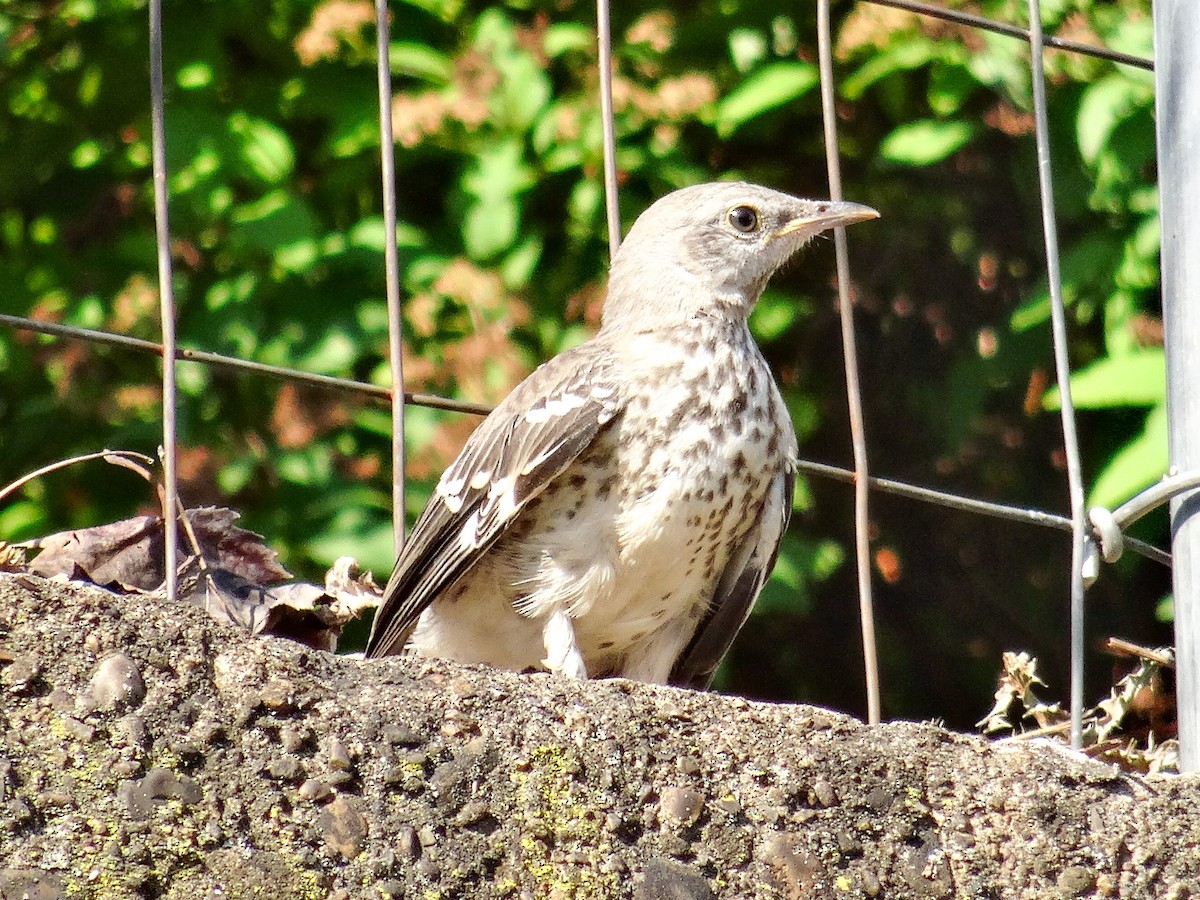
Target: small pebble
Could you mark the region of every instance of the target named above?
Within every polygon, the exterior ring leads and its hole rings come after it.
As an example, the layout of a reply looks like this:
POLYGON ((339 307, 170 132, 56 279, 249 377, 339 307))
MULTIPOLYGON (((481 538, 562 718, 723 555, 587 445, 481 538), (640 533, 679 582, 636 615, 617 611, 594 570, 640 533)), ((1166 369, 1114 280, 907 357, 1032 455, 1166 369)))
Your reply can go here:
POLYGON ((422 848, 415 828, 407 823, 397 828, 396 839, 396 851, 402 857, 413 861, 421 855, 422 848))
POLYGON ((813 796, 820 805, 827 808, 834 806, 837 802, 837 796, 832 785, 824 779, 820 779, 813 784, 812 792, 813 796))
POLYGON ((266 708, 279 712, 289 712, 295 709, 294 694, 295 689, 292 682, 286 679, 272 678, 263 688, 260 693, 260 701, 266 708))
POLYGON ((114 723, 113 734, 118 745, 145 749, 149 747, 149 738, 146 723, 143 717, 137 714, 131 713, 120 718, 114 723))
POLYGON ((98 709, 108 711, 120 708, 137 707, 145 697, 146 688, 140 672, 134 662, 125 653, 115 653, 105 658, 98 666, 90 681, 88 692, 98 709))
POLYGON ((665 789, 662 793, 659 804, 659 818, 664 824, 687 827, 695 824, 703 810, 705 798, 700 792, 687 788, 673 786, 665 789))
POLYGON ((0 669, 0 682, 13 693, 24 693, 41 674, 41 667, 39 658, 31 653, 17 654, 8 665, 0 669))
POLYGON ((368 825, 366 820, 358 809, 355 801, 345 796, 337 796, 333 801, 323 808, 318 819, 318 826, 324 834, 326 844, 345 859, 350 860, 358 856, 362 851, 368 833, 368 825))
POLYGON ((425 737, 409 726, 393 723, 389 723, 382 728, 382 736, 388 742, 394 745, 415 747, 425 743, 425 737))
POLYGON ((347 771, 352 768, 352 761, 350 755, 342 741, 336 737, 331 737, 328 743, 328 759, 332 768, 347 771))
POLYGON ((316 802, 320 802, 329 798, 333 794, 332 790, 327 783, 320 779, 308 779, 298 787, 298 793, 303 799, 316 802))

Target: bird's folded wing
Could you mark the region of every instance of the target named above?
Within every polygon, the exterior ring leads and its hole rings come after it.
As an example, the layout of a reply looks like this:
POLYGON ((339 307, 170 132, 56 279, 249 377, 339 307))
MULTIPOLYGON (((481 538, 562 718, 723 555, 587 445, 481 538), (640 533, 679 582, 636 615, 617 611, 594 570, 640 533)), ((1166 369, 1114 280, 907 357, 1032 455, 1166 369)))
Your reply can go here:
POLYGON ((774 478, 762 505, 758 519, 731 555, 713 596, 707 616, 700 622, 688 645, 677 660, 670 676, 670 684, 704 690, 708 687, 717 667, 745 622, 775 563, 781 541, 790 518, 794 487, 794 475, 790 472, 782 472, 774 478))
POLYGON ((475 564, 525 506, 590 445, 619 412, 617 390, 610 377, 607 357, 592 344, 584 344, 549 361, 518 386, 472 434, 460 455, 444 473, 407 542, 388 583, 367 644, 367 657, 400 652, 423 610, 475 564))

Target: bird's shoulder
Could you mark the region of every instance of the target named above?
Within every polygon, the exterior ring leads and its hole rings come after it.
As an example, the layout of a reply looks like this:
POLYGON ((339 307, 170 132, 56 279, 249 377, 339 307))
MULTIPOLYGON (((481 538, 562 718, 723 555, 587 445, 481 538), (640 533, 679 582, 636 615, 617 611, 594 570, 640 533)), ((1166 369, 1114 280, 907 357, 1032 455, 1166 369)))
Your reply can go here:
POLYGON ((543 364, 516 386, 470 436, 462 451, 441 477, 436 493, 444 497, 485 488, 483 470, 502 476, 520 476, 523 470, 542 467, 556 452, 569 452, 573 445, 572 436, 592 435, 621 412, 624 404, 622 379, 617 375, 618 361, 607 344, 594 339, 562 352, 543 364))

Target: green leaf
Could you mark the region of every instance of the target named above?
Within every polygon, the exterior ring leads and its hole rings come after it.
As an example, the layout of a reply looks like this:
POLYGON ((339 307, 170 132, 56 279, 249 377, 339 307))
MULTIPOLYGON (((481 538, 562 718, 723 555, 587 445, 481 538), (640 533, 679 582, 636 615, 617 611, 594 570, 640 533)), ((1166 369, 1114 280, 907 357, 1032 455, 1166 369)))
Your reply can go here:
MULTIPOLYGON (((386 248, 386 236, 383 218, 379 216, 371 216, 361 220, 350 228, 347 235, 349 246, 380 252, 386 248)), ((404 248, 415 248, 423 246, 427 239, 423 231, 415 226, 404 222, 397 222, 396 233, 397 246, 404 248)))
POLYGON ((326 374, 337 374, 350 370, 360 351, 355 335, 339 330, 331 329, 319 338, 317 344, 298 356, 297 361, 305 370, 326 374))
POLYGON ((1155 617, 1160 622, 1168 624, 1174 622, 1175 614, 1173 595, 1167 595, 1160 599, 1155 609, 1155 617))
POLYGON ((472 259, 485 260, 510 247, 516 238, 519 215, 517 204, 510 198, 488 200, 472 204, 467 211, 463 221, 462 232, 466 250, 472 259))
POLYGON ((533 180, 532 170, 522 160, 523 146, 518 140, 503 140, 481 152, 474 167, 465 174, 462 181, 463 190, 475 199, 467 209, 462 225, 463 240, 472 259, 487 259, 511 246, 516 239, 519 220, 519 209, 515 197, 530 186, 533 180))
MULTIPOLYGON (((1117 357, 1106 357, 1072 374, 1070 380, 1072 400, 1075 407, 1095 409, 1129 406, 1154 406, 1162 403, 1166 394, 1166 368, 1165 355, 1161 349, 1148 349, 1117 357)), ((1058 409, 1061 405, 1060 390, 1056 387, 1047 392, 1042 405, 1048 409, 1058 409)))
POLYGON ((304 546, 305 551, 315 560, 325 565, 330 565, 340 556, 354 556, 362 567, 386 578, 394 557, 394 540, 391 523, 381 522, 368 526, 347 515, 338 517, 312 541, 304 546))
POLYGON ((453 61, 446 55, 420 42, 392 42, 389 47, 389 65, 394 74, 413 76, 438 85, 449 84, 453 74, 453 61))
POLYGON ((933 66, 930 73, 928 95, 930 109, 939 116, 948 116, 958 112, 971 95, 980 85, 971 72, 965 66, 943 64, 933 66))
POLYGON ((1133 237, 1125 242, 1123 256, 1115 277, 1119 285, 1126 288, 1143 289, 1158 287, 1160 277, 1159 266, 1159 256, 1161 245, 1161 225, 1157 214, 1144 219, 1134 232, 1133 237))
POLYGON ((897 42, 876 55, 872 55, 863 65, 840 84, 840 92, 847 100, 858 100, 868 87, 895 72, 912 70, 951 55, 966 56, 964 51, 955 52, 949 45, 911 36, 908 40, 897 42))
POLYGON ((235 208, 232 217, 235 227, 231 233, 231 240, 238 245, 258 248, 272 253, 277 264, 290 271, 304 271, 315 261, 318 252, 315 239, 318 225, 316 217, 306 202, 278 189, 254 202, 235 208))
POLYGON ((753 333, 759 340, 770 341, 779 338, 794 324, 802 309, 794 298, 768 290, 760 299, 751 313, 750 324, 753 333))
POLYGON ((241 112, 231 115, 228 121, 228 129, 237 141, 237 147, 245 172, 268 184, 274 184, 283 180, 291 173, 295 161, 293 148, 289 137, 284 131, 266 120, 251 117, 241 112))
POLYGON ((1135 326, 1135 321, 1143 308, 1133 291, 1118 289, 1105 300, 1103 310, 1105 348, 1109 357, 1123 356, 1141 351, 1142 345, 1135 326))
POLYGON ((815 581, 825 581, 844 564, 845 550, 834 541, 813 541, 785 534, 774 569, 756 605, 756 614, 786 613, 792 615, 805 613, 812 605, 811 585, 815 581))
POLYGON ((1167 420, 1166 405, 1162 404, 1153 408, 1148 415, 1142 432, 1115 454, 1096 479, 1088 498, 1088 504, 1114 508, 1159 480, 1168 468, 1167 420))
POLYGON ((723 138, 730 136, 742 125, 764 113, 793 101, 812 90, 820 81, 817 67, 805 62, 792 61, 772 63, 758 70, 744 81, 717 104, 713 123, 719 136, 723 138))
POLYGON ((515 139, 505 139, 488 146, 480 151, 475 165, 464 175, 462 184, 464 191, 481 200, 496 200, 509 198, 528 188, 533 182, 533 173, 529 166, 524 163, 522 142, 515 139))
MULTIPOLYGON (((1063 254, 1061 261, 1061 278, 1065 305, 1071 306, 1086 287, 1099 283, 1108 288, 1114 267, 1120 259, 1123 252, 1123 244, 1113 235, 1107 231, 1087 233, 1063 254)), ((1010 327, 1016 332, 1025 331, 1050 319, 1051 304, 1047 286, 1043 281, 1037 295, 1017 309, 1010 317, 1010 327)))
POLYGON ((501 75, 501 95, 505 121, 523 132, 532 125, 540 113, 550 102, 552 91, 550 80, 541 64, 529 53, 522 51, 497 57, 496 63, 501 75))
POLYGON ((547 27, 543 41, 543 50, 548 58, 556 58, 570 51, 589 52, 595 49, 595 38, 591 28, 582 24, 567 22, 560 22, 547 27))
POLYGON ((1086 89, 1081 99, 1076 121, 1077 135, 1080 152, 1085 162, 1093 164, 1116 127, 1134 111, 1149 102, 1148 89, 1145 85, 1132 81, 1121 72, 1116 72, 1100 79, 1086 89))
POLYGON ((405 0, 409 5, 427 12, 448 23, 453 22, 461 13, 463 5, 463 0, 405 0))
POLYGON ((538 236, 530 236, 507 255, 500 267, 500 273, 505 284, 510 290, 520 290, 527 287, 536 270, 537 265, 541 258, 543 247, 543 241, 538 236))
MULTIPOLYGON (((1150 16, 1131 16, 1121 16, 1111 31, 1103 36, 1103 43, 1110 48, 1124 53, 1154 59, 1153 21, 1150 16)), ((1154 74, 1141 68, 1129 67, 1122 67, 1119 71, 1129 78, 1153 85, 1154 81, 1154 74)))
POLYGON ((205 61, 197 61, 180 67, 176 74, 176 83, 185 90, 195 90, 208 87, 213 81, 215 76, 211 65, 205 61))
POLYGON ((953 120, 932 120, 926 119, 904 124, 893 130, 881 143, 879 152, 882 158, 898 165, 921 166, 928 165, 942 160, 965 145, 973 137, 974 129, 968 122, 953 120))

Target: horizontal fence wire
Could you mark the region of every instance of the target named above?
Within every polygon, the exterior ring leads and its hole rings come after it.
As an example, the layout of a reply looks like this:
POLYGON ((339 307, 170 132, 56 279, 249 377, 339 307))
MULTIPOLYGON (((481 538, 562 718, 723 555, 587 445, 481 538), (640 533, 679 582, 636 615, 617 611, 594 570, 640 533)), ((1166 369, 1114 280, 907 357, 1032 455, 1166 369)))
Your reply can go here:
MULTIPOLYGON (((1060 531, 1071 531, 1071 520, 1059 514, 977 499, 872 475, 867 481, 874 490, 950 509, 1060 531)), ((364 382, 247 360, 181 346, 177 351, 177 359, 213 367, 262 375, 279 380, 358 395, 374 401, 390 402, 390 388, 364 382)), ((117 334, 4 314, 0 314, 0 324, 16 329, 132 350, 141 354, 162 357, 163 347, 153 341, 117 334)), ((1180 492, 1197 485, 1197 475, 1166 480, 1122 506, 1114 515, 1120 526, 1125 527, 1180 492)), ((416 392, 405 391, 405 402, 412 405, 480 416, 488 415, 493 406, 416 392)), ((820 462, 799 460, 799 470, 815 477, 852 484, 856 477, 852 470, 820 462)), ((1124 545, 1143 557, 1170 566, 1170 555, 1154 545, 1125 536, 1124 545)))
MULTIPOLYGON (((922 15, 1021 39, 1029 43, 1032 38, 1031 31, 1016 25, 970 13, 953 10, 916 0, 859 0, 861 2, 901 9, 922 15)), ((1080 54, 1153 71, 1154 61, 1143 57, 1118 51, 1105 47, 1053 36, 1046 36, 1041 40, 1044 47, 1080 54)))
MULTIPOLYGON (((220 368, 250 372, 278 379, 351 393, 362 394, 378 400, 390 401, 392 393, 390 388, 359 381, 258 362, 202 350, 181 347, 176 349, 176 358, 220 368)), ((0 324, 53 336, 130 349, 144 354, 161 357, 164 353, 163 345, 151 341, 99 330, 83 328, 4 314, 0 314, 0 324)), ((415 405, 476 415, 486 415, 493 409, 490 405, 416 392, 404 391, 405 402, 415 405)))

